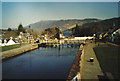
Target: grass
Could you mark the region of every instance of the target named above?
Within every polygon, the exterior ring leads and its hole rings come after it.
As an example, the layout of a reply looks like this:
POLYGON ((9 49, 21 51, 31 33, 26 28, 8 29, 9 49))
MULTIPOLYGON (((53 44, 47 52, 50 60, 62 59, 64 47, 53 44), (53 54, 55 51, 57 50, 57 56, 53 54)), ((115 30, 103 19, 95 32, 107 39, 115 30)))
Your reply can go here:
POLYGON ((119 56, 118 53, 120 52, 119 48, 120 50, 120 47, 118 46, 107 45, 103 45, 101 46, 95 47, 94 50, 97 58, 100 64, 100 66, 103 72, 110 72, 112 75, 114 79, 118 79, 118 74, 119 76, 118 69, 118 60, 119 56))
POLYGON ((18 44, 14 44, 16 45, 4 46, 2 48, 2 52, 7 51, 12 49, 19 48, 21 46, 18 44))

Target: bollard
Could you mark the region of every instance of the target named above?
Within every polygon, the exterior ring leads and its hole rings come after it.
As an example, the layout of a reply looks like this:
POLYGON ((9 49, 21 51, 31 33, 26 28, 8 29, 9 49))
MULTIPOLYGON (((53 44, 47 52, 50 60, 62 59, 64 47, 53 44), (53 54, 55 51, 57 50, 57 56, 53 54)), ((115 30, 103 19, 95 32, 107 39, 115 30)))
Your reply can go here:
POLYGON ((90 62, 94 62, 94 58, 90 58, 90 62))

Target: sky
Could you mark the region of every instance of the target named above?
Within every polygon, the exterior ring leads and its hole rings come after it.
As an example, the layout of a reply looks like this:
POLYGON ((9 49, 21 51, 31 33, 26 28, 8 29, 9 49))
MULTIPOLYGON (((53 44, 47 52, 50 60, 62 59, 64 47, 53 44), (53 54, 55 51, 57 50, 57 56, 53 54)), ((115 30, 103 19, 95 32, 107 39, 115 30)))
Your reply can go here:
POLYGON ((52 20, 69 19, 79 19, 90 18, 107 19, 115 17, 118 17, 118 2, 11 2, 3 1, 2 4, 2 27, 3 29, 12 28, 17 28, 20 23, 24 26, 26 26, 33 23, 38 22, 42 20, 52 20))
POLYGON ((119 0, 2 0, 2 2, 119 2, 119 0))

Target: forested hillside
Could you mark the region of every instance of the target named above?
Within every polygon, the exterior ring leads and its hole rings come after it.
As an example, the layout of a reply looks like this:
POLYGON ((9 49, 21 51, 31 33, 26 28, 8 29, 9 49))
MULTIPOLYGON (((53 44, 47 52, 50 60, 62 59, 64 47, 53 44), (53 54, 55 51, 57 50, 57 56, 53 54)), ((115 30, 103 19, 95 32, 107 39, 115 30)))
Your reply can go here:
POLYGON ((103 20, 98 22, 88 23, 84 24, 81 26, 77 25, 76 27, 72 29, 72 32, 74 36, 91 36, 95 33, 111 32, 112 32, 120 28, 120 16, 119 18, 115 18, 103 20))

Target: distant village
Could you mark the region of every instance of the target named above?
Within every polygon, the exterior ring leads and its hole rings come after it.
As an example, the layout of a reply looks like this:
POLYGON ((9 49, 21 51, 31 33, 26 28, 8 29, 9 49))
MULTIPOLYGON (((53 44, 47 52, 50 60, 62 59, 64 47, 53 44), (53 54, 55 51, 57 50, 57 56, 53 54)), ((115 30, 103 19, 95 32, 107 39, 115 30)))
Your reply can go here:
MULTIPOLYGON (((0 36, 0 46, 6 46, 15 44, 26 43, 30 43, 28 44, 35 43, 40 43, 41 41, 45 41, 54 40, 58 41, 58 40, 67 38, 69 37, 65 37, 62 32, 61 34, 60 31, 56 31, 56 33, 54 34, 49 34, 48 32, 46 33, 42 33, 42 35, 40 31, 38 31, 40 29, 36 29, 37 31, 35 31, 29 27, 28 29, 24 29, 21 23, 20 25, 19 25, 17 30, 13 30, 9 28, 6 30, 1 31, 0 36), (17 33, 15 37, 14 35, 15 35, 14 33, 10 35, 8 36, 10 37, 5 37, 5 35, 9 34, 11 32, 13 31, 17 33), (6 33, 8 34, 5 34, 6 33)), ((95 39, 93 40, 99 41, 108 42, 106 41, 118 44, 120 44, 120 29, 119 29, 113 32, 112 33, 108 32, 93 34, 93 36, 92 40, 95 39)), ((82 41, 81 37, 77 37, 78 41, 79 40, 81 39, 82 41)), ((71 36, 74 38, 77 38, 73 36, 71 36)), ((88 39, 86 38, 84 39, 82 40, 84 40, 88 39)), ((54 31, 56 30, 51 30, 54 31)))
MULTIPOLYGON (((60 32, 59 37, 55 37, 54 35, 50 35, 47 33, 45 33, 41 35, 39 31, 34 32, 36 33, 32 32, 34 30, 30 29, 30 28, 25 30, 25 28, 24 30, 21 23, 18 27, 18 33, 17 31, 18 35, 16 37, 12 35, 8 37, 4 38, 6 37, 3 38, 2 36, 4 36, 6 32, 7 31, 7 34, 10 34, 8 33, 14 31, 9 28, 7 29, 9 30, 6 30, 1 31, 0 38, 1 36, 0 42, 0 46, 5 46, 17 44, 24 43, 32 44, 33 43, 40 43, 42 41, 54 40, 58 41, 58 38, 63 39, 66 37, 61 33, 60 32)), ((38 28, 37 30, 39 30, 38 28)))

